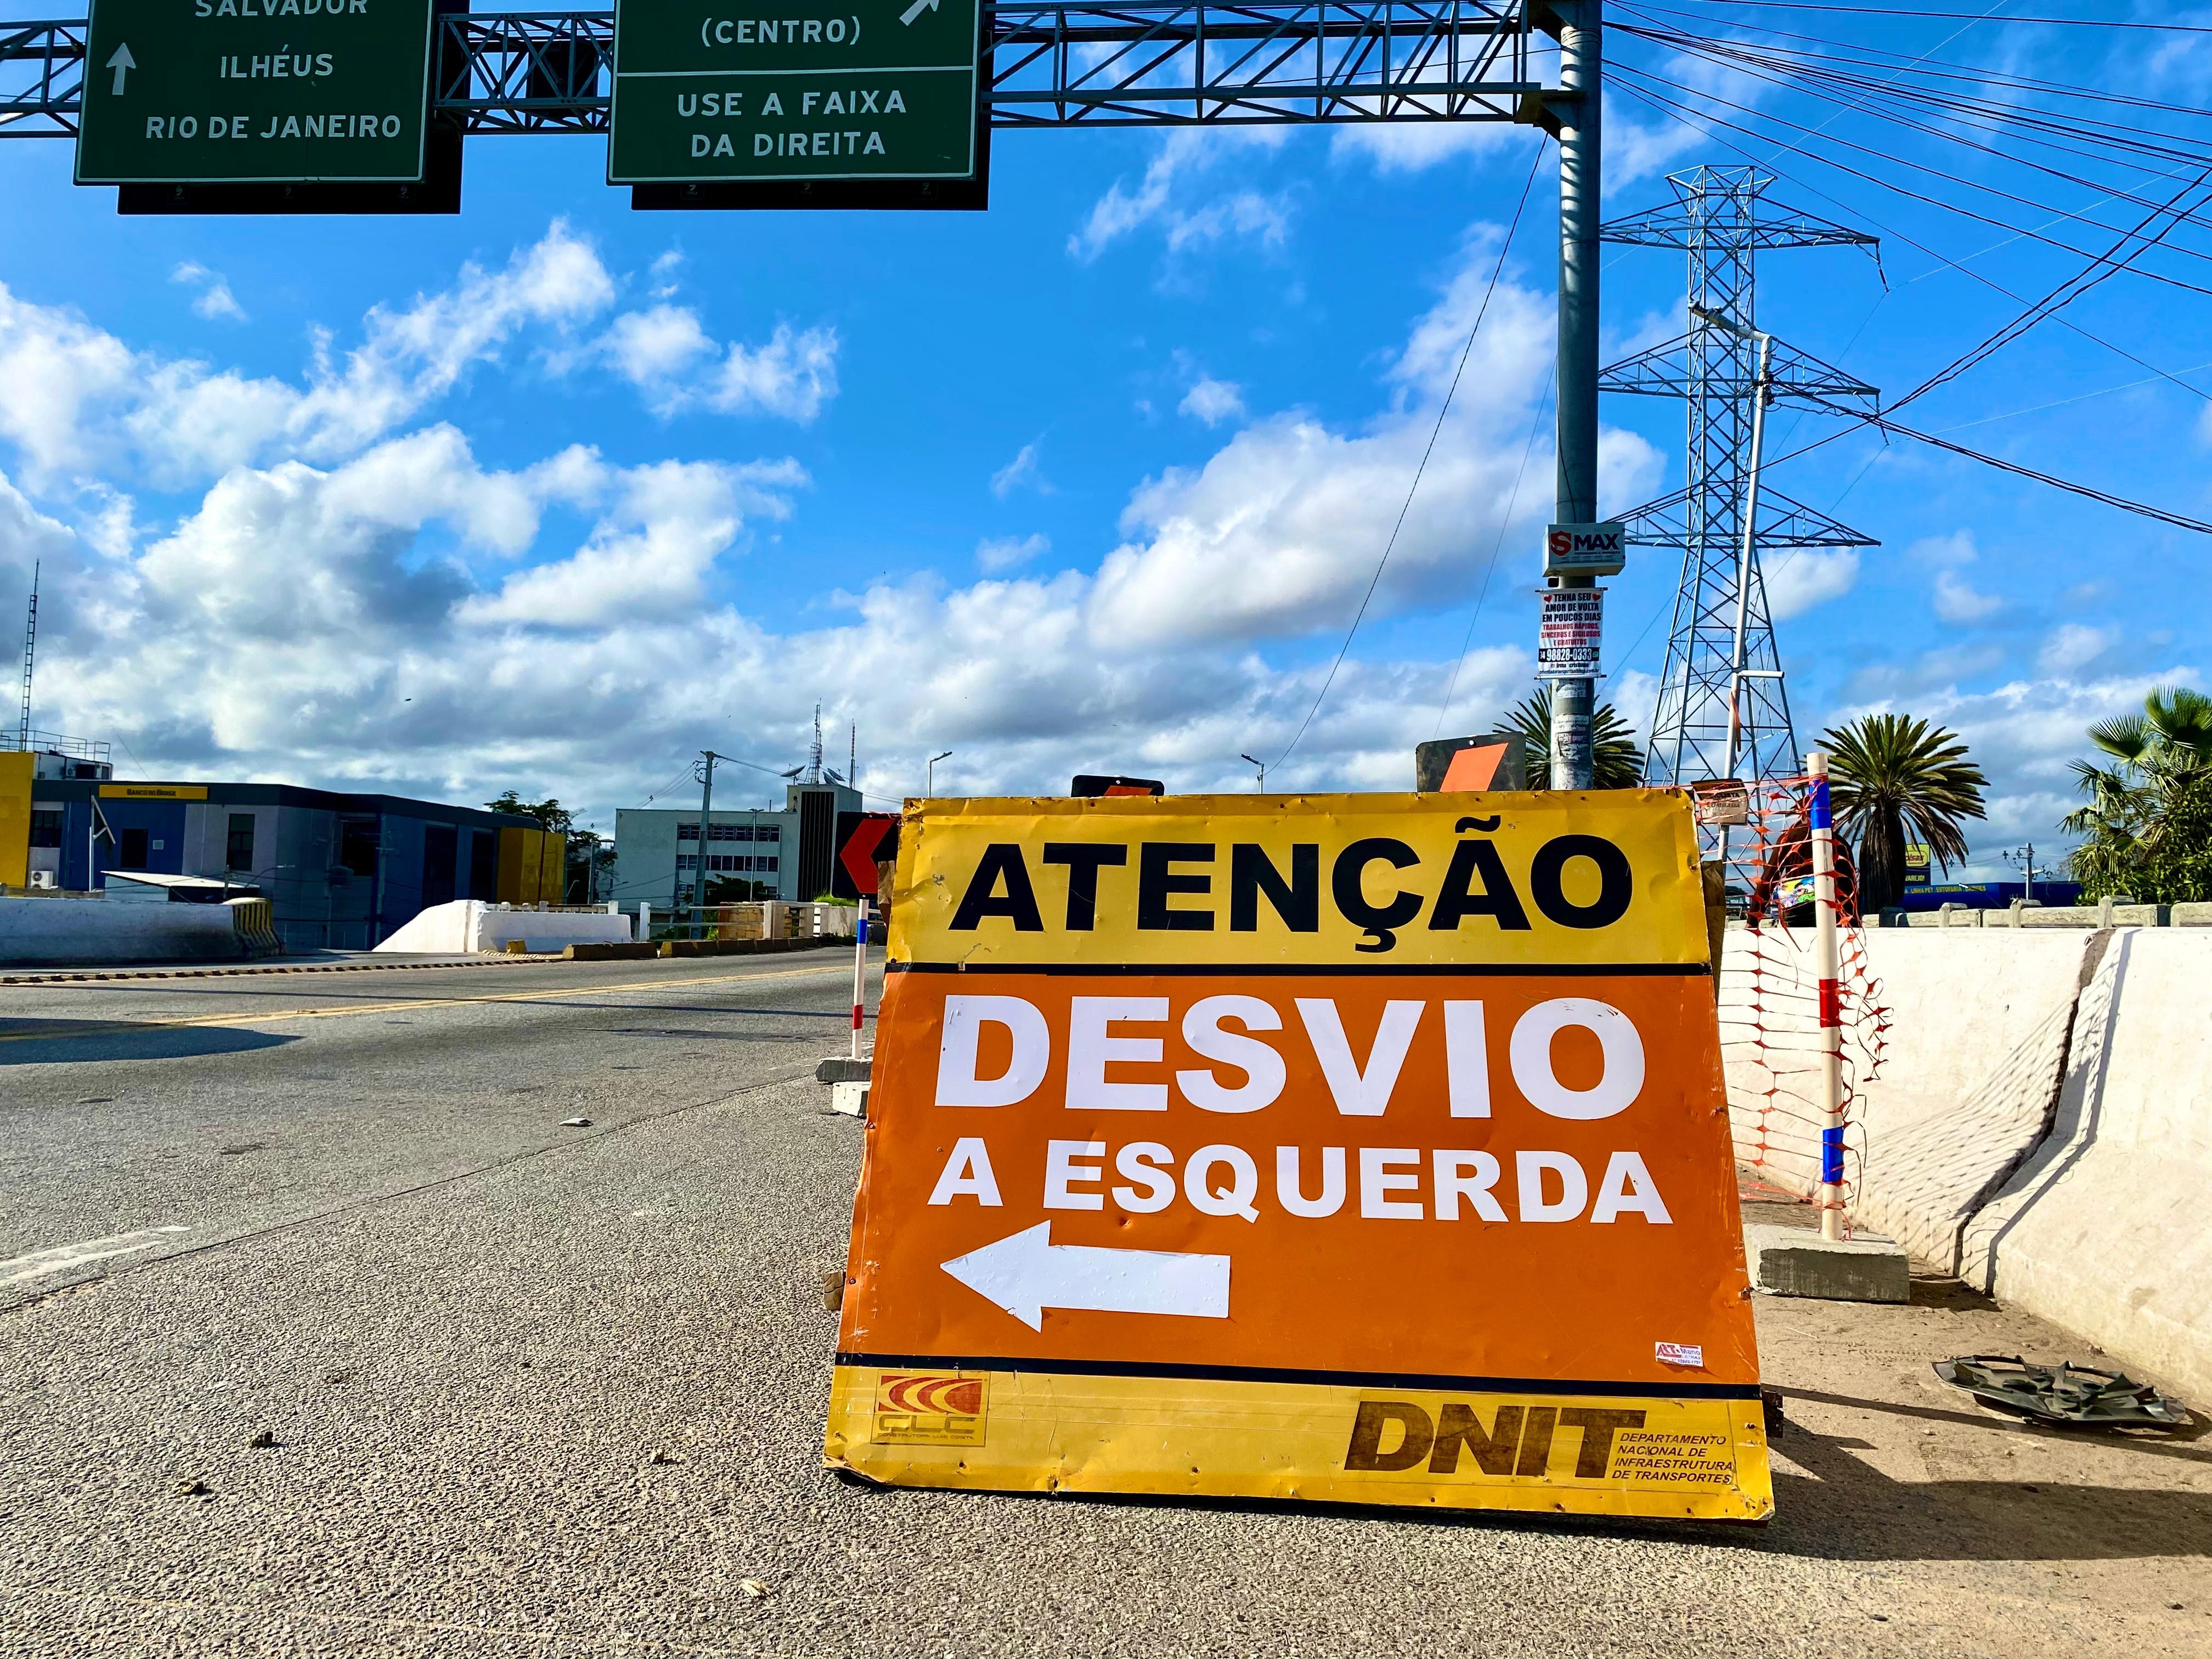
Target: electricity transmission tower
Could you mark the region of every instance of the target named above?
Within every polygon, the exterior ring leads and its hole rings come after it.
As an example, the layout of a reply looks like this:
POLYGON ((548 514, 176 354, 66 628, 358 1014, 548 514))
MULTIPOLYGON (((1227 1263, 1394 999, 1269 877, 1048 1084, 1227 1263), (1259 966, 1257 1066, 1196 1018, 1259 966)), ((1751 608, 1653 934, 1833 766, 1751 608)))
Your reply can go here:
POLYGON ((1759 330, 1755 321, 1754 255, 1765 249, 1876 245, 1878 239, 1761 200, 1771 179, 1749 167, 1702 167, 1669 176, 1675 202, 1604 225, 1603 241, 1686 250, 1688 257, 1688 332, 1602 371, 1601 390, 1684 398, 1688 405, 1685 487, 1623 515, 1632 544, 1679 550, 1681 570, 1644 771, 1647 784, 1685 784, 1705 778, 1793 776, 1802 769, 1773 629, 1761 556, 1806 549, 1840 550, 1877 545, 1874 539, 1776 490, 1759 477, 1764 410, 1777 404, 1826 413, 1873 412, 1877 390, 1759 330))

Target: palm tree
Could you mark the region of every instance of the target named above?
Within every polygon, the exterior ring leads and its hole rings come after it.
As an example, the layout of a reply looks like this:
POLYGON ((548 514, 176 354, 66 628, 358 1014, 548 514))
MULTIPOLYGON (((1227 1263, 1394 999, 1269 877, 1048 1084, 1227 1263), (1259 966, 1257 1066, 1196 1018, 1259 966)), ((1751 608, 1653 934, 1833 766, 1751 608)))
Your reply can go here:
POLYGON ((1955 733, 1920 719, 1896 714, 1875 714, 1823 733, 1820 743, 1831 754, 1831 803, 1838 828, 1858 842, 1856 863, 1862 913, 1872 913, 1893 903, 1903 890, 1906 838, 1923 842, 1942 867, 1965 860, 1968 850, 1961 821, 1985 817, 1982 793, 1988 781, 1955 733))
MULTIPOLYGON (((1635 787, 1640 782, 1644 755, 1633 740, 1632 731, 1608 702, 1595 708, 1592 722, 1594 787, 1603 789, 1635 787)), ((1553 688, 1547 683, 1515 708, 1504 720, 1503 730, 1518 732, 1522 738, 1528 787, 1538 789, 1548 788, 1553 688)))
POLYGON ((2212 698, 2188 688, 2158 688, 2146 696, 2143 711, 2099 722, 2087 732, 2094 744, 2119 763, 2104 767, 2077 760, 2072 766, 2086 804, 2062 821, 2060 828, 2084 838, 2069 856, 2070 866, 2089 897, 2125 891, 2138 897, 2167 903, 2203 896, 2212 851, 2207 845, 2206 816, 2212 808, 2212 698))

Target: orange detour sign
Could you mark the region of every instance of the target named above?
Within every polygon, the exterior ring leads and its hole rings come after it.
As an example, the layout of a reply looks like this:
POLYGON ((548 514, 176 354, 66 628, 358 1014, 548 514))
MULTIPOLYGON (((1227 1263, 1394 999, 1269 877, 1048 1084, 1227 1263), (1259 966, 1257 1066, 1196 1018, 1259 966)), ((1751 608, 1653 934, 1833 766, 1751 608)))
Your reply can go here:
POLYGON ((889 1484, 1217 1495, 1733 1519, 1765 1518, 1771 1502, 1692 811, 1679 792, 930 801, 907 811, 826 1448, 830 1462, 889 1484))

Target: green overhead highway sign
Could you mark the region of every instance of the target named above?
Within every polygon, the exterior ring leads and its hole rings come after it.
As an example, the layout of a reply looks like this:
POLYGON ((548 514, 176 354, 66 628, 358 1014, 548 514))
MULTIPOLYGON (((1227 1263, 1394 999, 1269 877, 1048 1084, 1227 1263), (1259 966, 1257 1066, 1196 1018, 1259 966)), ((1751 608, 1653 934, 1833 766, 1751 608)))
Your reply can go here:
POLYGON ((423 178, 433 0, 96 0, 91 10, 75 178, 82 185, 287 183, 310 181, 413 181, 423 178))
POLYGON ((611 184, 972 179, 978 173, 980 0, 710 0, 703 9, 659 0, 617 0, 608 179, 611 184))

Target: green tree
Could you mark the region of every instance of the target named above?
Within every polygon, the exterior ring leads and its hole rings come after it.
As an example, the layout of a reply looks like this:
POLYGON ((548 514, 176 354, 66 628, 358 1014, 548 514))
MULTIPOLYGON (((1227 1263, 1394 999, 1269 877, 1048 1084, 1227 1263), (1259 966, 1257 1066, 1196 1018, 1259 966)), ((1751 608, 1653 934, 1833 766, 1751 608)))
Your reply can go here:
POLYGON ((604 872, 616 862, 615 846, 594 830, 570 830, 566 844, 565 902, 574 903, 597 902, 604 896, 604 872))
POLYGON ((2082 884, 2085 901, 2120 894, 2147 902, 2168 903, 2212 899, 2212 697, 2188 688, 2158 688, 2148 694, 2142 712, 2100 722, 2087 735, 2116 764, 2073 763, 2084 805, 2061 822, 2062 830, 2084 837, 2069 857, 2071 872, 2082 884))
POLYGON ((544 830, 566 835, 572 832, 574 825, 573 815, 553 797, 535 804, 524 802, 511 787, 497 799, 485 803, 487 810, 528 817, 536 820, 544 830))
POLYGON ((1862 915, 1894 904, 1904 890, 1905 851, 1908 838, 1925 843, 1936 862, 1946 869, 1968 855, 1962 821, 1985 817, 1982 793, 1988 781, 1955 732, 1909 715, 1877 713, 1823 733, 1820 744, 1831 754, 1831 805, 1838 827, 1857 841, 1856 868, 1862 915))
MULTIPOLYGON (((1609 702, 1597 707, 1593 716, 1594 787, 1601 789, 1635 787, 1640 782, 1644 758, 1629 727, 1609 702)), ((1508 714, 1501 729, 1521 735, 1528 786, 1534 789, 1549 788, 1549 759, 1553 688, 1547 683, 1508 714)))

